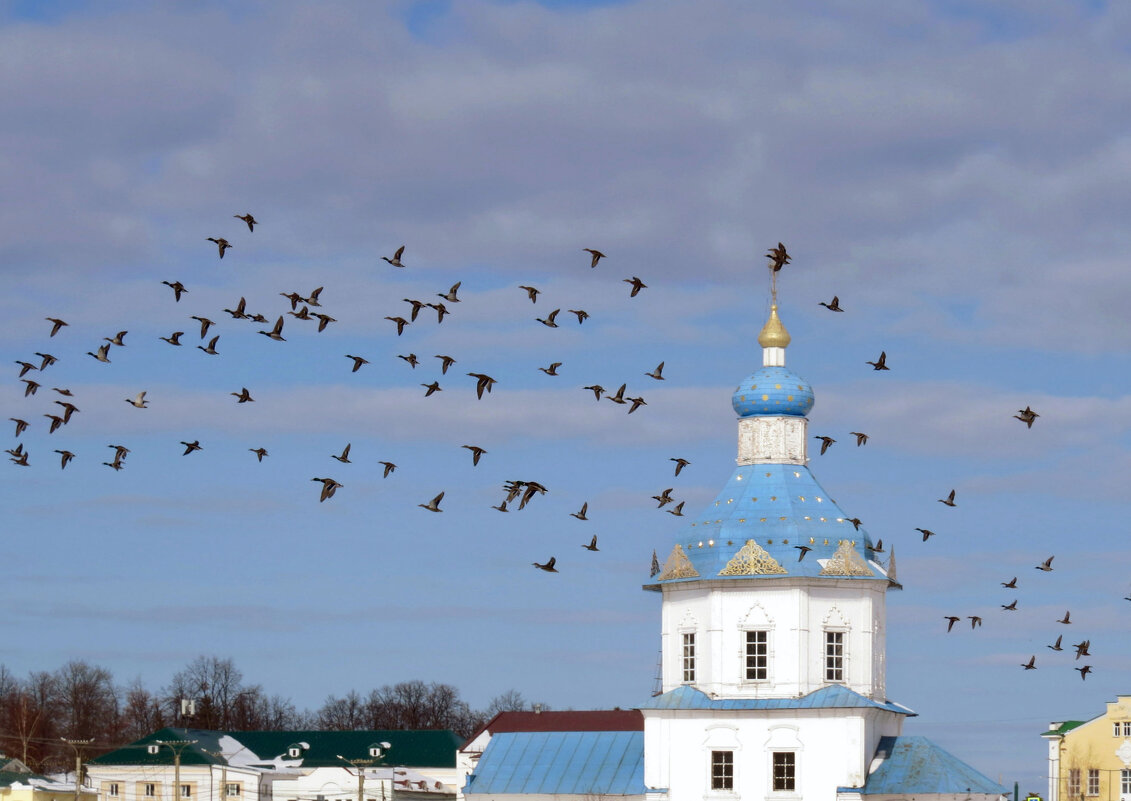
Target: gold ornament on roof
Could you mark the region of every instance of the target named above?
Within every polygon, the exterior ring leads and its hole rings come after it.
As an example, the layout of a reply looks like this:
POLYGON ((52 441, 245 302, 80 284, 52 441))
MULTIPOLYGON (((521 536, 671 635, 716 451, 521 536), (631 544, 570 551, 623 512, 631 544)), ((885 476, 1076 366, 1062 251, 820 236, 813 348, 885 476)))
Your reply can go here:
POLYGON ((821 571, 820 575, 832 576, 839 575, 873 577, 874 573, 855 550, 850 540, 842 540, 833 556, 821 571))
POLYGON ((791 338, 777 314, 777 303, 771 305, 770 317, 758 336, 758 342, 763 348, 774 347, 785 348, 791 343, 791 338))
POLYGON ((789 573, 767 551, 751 539, 739 550, 718 575, 723 576, 762 575, 785 574, 789 573))
POLYGON ((664 567, 657 580, 661 581, 675 579, 696 577, 700 576, 679 544, 676 544, 666 561, 664 567))

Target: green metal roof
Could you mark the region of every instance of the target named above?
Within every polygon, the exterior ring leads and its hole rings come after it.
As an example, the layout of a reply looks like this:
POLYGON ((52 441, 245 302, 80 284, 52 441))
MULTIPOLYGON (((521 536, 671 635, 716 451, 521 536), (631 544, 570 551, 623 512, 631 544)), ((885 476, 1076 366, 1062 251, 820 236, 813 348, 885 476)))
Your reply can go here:
POLYGON ((212 755, 221 753, 221 737, 232 738, 247 750, 237 755, 228 747, 228 764, 249 765, 272 763, 278 760, 301 768, 344 767, 339 755, 349 760, 369 759, 368 748, 375 743, 387 742, 391 745, 386 759, 375 763, 405 767, 455 767, 457 751, 463 740, 451 730, 261 731, 219 731, 165 728, 123 747, 91 759, 91 765, 173 765, 173 749, 164 745, 156 754, 148 754, 148 746, 163 741, 167 743, 195 741, 181 751, 181 765, 222 764, 222 760, 212 755), (288 758, 288 748, 303 743, 307 745, 298 759, 288 758))
POLYGON ((1042 733, 1041 737, 1052 736, 1061 736, 1083 724, 1088 721, 1065 721, 1056 728, 1042 733))

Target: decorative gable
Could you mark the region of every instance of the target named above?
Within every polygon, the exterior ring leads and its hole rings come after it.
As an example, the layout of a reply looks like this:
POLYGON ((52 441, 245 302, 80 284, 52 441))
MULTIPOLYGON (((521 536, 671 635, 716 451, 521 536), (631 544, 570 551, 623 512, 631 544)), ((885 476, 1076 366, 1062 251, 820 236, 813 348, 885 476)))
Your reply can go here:
POLYGON ((821 575, 840 575, 873 577, 874 573, 867 565, 861 556, 857 553, 851 540, 841 540, 838 549, 821 570, 821 575))
POLYGON ((782 567, 767 551, 751 539, 739 550, 718 575, 725 576, 787 574, 787 570, 782 567))
POLYGON ((681 544, 676 544, 669 556, 660 575, 657 580, 661 581, 673 579, 699 577, 698 573, 683 550, 681 544))

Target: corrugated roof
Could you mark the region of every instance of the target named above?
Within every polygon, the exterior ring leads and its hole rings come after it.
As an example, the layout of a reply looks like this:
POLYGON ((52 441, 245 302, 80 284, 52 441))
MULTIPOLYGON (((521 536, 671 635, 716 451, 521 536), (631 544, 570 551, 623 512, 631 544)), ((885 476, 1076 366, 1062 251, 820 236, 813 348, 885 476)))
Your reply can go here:
POLYGON ((501 712, 484 727, 493 734, 505 732, 576 731, 643 731, 643 718, 639 710, 624 710, 548 711, 543 712, 521 711, 513 711, 501 712))
POLYGON ((464 789, 466 795, 505 794, 644 795, 644 735, 642 731, 607 731, 587 732, 571 731, 567 732, 506 732, 493 735, 464 789))
POLYGON ((1074 729, 1082 725, 1088 721, 1065 721, 1055 728, 1041 734, 1042 737, 1055 736, 1061 736, 1074 729))
POLYGON ((801 697, 793 698, 713 698, 691 685, 683 685, 668 692, 650 699, 641 705, 641 709, 782 710, 837 708, 877 708, 909 716, 916 716, 914 712, 904 706, 888 701, 877 701, 866 697, 842 685, 829 685, 801 697))
POLYGON ((881 737, 875 757, 883 761, 866 778, 863 795, 913 794, 948 794, 967 793, 996 795, 1005 793, 1006 789, 925 738, 916 736, 881 737))
POLYGON ((182 751, 181 763, 185 765, 220 764, 220 760, 211 755, 224 751, 231 754, 231 749, 221 749, 220 737, 230 737, 245 748, 238 760, 239 764, 249 764, 248 751, 264 763, 280 759, 299 767, 342 767, 344 762, 336 757, 340 754, 348 759, 367 759, 369 745, 383 741, 391 743, 387 764, 405 767, 455 767, 457 750, 463 741, 451 730, 404 731, 400 730, 307 731, 253 731, 223 732, 207 730, 165 728, 121 748, 90 760, 93 765, 170 765, 174 762, 171 748, 163 747, 155 754, 148 754, 147 746, 158 741, 197 741, 182 751), (304 749, 300 758, 288 760, 287 751, 290 745, 305 743, 310 747, 304 749))

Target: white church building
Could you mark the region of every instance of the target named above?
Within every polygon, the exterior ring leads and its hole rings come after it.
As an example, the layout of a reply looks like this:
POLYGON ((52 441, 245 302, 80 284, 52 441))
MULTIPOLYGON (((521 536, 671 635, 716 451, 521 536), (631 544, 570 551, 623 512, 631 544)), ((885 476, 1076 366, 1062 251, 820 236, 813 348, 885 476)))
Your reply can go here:
POLYGON ((865 529, 838 507, 809 471, 807 416, 815 401, 811 385, 784 365, 790 336, 778 316, 776 299, 759 337, 764 365, 740 383, 731 400, 738 417, 737 466, 718 496, 681 531, 665 562, 644 587, 661 594, 662 691, 638 707, 643 732, 578 731, 548 732, 545 725, 481 736, 463 793, 469 800, 622 798, 655 801, 727 800, 824 801, 890 800, 997 801, 1005 789, 924 738, 901 736, 903 721, 914 712, 888 699, 885 690, 886 593, 898 585, 894 556, 880 553, 865 529))

